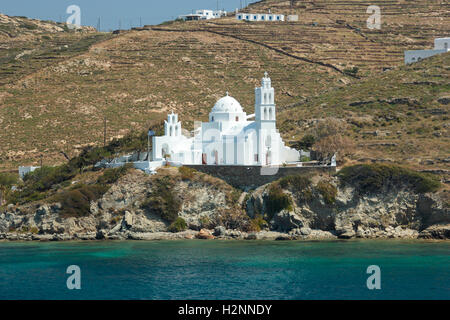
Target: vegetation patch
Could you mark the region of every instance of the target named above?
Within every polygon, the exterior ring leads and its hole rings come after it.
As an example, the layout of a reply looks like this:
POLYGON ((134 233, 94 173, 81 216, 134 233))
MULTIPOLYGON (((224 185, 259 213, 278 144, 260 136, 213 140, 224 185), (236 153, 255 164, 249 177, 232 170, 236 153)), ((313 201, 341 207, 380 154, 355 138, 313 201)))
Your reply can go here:
POLYGON ((88 216, 90 213, 90 203, 100 198, 109 188, 108 186, 104 185, 77 185, 76 187, 70 190, 64 192, 58 195, 55 199, 61 203, 62 207, 60 214, 61 217, 79 217, 88 216))
POLYGON ((195 176, 196 173, 199 173, 195 169, 183 166, 178 168, 179 172, 181 175, 181 179, 184 181, 188 181, 192 180, 195 176))
POLYGON ((263 216, 258 214, 254 218, 250 220, 250 230, 248 231, 253 231, 258 232, 268 227, 268 224, 266 220, 264 220, 263 216))
POLYGON ((142 204, 142 208, 154 213, 170 223, 174 222, 178 217, 178 213, 181 208, 181 201, 175 193, 173 189, 174 183, 175 182, 173 178, 169 176, 157 177, 159 178, 154 179, 153 184, 153 188, 151 193, 148 199, 142 204))
POLYGON ((8 173, 0 173, 0 206, 3 205, 3 204, 8 197, 11 191, 12 186, 18 183, 18 178, 16 175, 8 173))
POLYGON ((270 221, 276 213, 281 212, 279 211, 286 210, 291 211, 293 207, 292 208, 293 203, 291 198, 289 194, 284 193, 282 187, 281 189, 280 184, 274 184, 269 187, 269 192, 267 197, 266 206, 268 218, 267 220, 270 221))
POLYGON ((288 188, 294 192, 302 192, 304 191, 311 186, 311 181, 309 177, 302 175, 290 175, 292 176, 287 176, 280 179, 279 181, 279 185, 284 189, 288 189, 288 188))
POLYGON ((183 218, 179 217, 177 217, 170 225, 168 228, 168 231, 173 233, 185 231, 187 227, 187 223, 186 222, 183 218))
POLYGON ((23 204, 29 202, 45 199, 48 195, 48 191, 54 186, 69 180, 73 178, 76 174, 76 170, 68 165, 60 165, 62 166, 50 167, 45 166, 25 175, 23 187, 18 191, 13 193, 8 202, 15 204, 23 204))
POLYGON ((394 186, 405 185, 412 189, 417 193, 435 192, 439 189, 441 184, 437 178, 430 174, 421 173, 407 168, 392 165, 380 164, 361 164, 343 168, 339 173, 338 176, 342 182, 347 183, 353 186, 361 193, 367 193, 376 192, 383 188, 390 188, 394 186))
POLYGON ((335 203, 336 199, 337 192, 337 188, 328 182, 324 181, 320 181, 317 185, 317 189, 320 193, 324 199, 325 203, 331 205, 335 203))
POLYGON ((114 168, 106 169, 102 176, 99 177, 97 181, 98 184, 103 185, 113 184, 118 181, 121 177, 125 175, 130 168, 132 168, 132 164, 127 164, 123 166, 118 168, 114 168))

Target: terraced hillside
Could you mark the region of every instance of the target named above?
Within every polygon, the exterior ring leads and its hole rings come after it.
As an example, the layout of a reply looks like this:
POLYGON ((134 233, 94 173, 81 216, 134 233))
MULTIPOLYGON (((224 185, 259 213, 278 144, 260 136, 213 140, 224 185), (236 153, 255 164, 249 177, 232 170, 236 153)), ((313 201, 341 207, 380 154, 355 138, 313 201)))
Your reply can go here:
POLYGON ((421 1, 381 0, 370 1, 352 0, 337 1, 267 0, 250 5, 243 13, 264 13, 269 11, 286 15, 295 14, 299 16, 299 22, 279 22, 273 23, 236 21, 235 16, 224 19, 184 24, 176 27, 190 30, 199 29, 215 32, 262 44, 291 55, 311 61, 329 64, 341 71, 349 70, 355 66, 359 68, 358 77, 369 76, 371 71, 377 71, 387 68, 397 66, 403 62, 403 51, 413 49, 432 48, 434 38, 448 36, 450 32, 448 21, 450 17, 450 6, 447 0, 421 1), (366 24, 370 14, 366 12, 369 5, 378 5, 381 10, 381 29, 369 29, 366 24))
MULTIPOLYGON (((388 105, 373 103, 365 110, 375 125, 366 131, 377 131, 377 115, 388 106, 403 114, 408 113, 401 101, 388 99, 410 97, 400 90, 401 75, 414 74, 417 84, 410 86, 413 92, 426 92, 423 97, 411 97, 425 103, 434 102, 425 109, 447 109, 433 98, 435 93, 445 97, 449 79, 441 75, 438 91, 428 90, 427 83, 439 78, 439 62, 448 65, 448 57, 437 61, 436 69, 420 69, 420 65, 403 68, 403 50, 431 47, 434 37, 450 35, 450 27, 443 22, 450 17, 448 1, 403 1, 371 1, 382 8, 382 30, 368 30, 365 25, 368 17, 366 1, 295 1, 291 9, 290 1, 267 0, 252 5, 244 11, 252 12, 268 10, 288 14, 299 14, 299 22, 265 24, 240 22, 231 17, 201 22, 176 22, 141 28, 115 35, 87 30, 75 33, 63 30, 47 31, 43 28, 29 34, 29 29, 9 24, 0 28, 0 156, 0 169, 12 169, 21 164, 37 164, 42 154, 44 163, 64 162, 61 150, 73 157, 84 145, 103 143, 103 124, 106 116, 108 138, 122 136, 131 131, 141 131, 156 121, 162 120, 170 110, 180 113, 185 128, 192 129, 192 120, 205 120, 215 101, 227 91, 241 102, 248 113, 253 111, 253 89, 265 71, 269 72, 277 92, 277 103, 280 108, 280 129, 287 139, 294 141, 305 133, 302 120, 321 118, 327 114, 341 116, 350 121, 363 115, 347 104, 372 99, 389 100, 388 105), (396 75, 390 84, 400 89, 394 92, 382 91, 375 95, 370 90, 360 94, 357 86, 369 87, 372 80, 380 87, 389 80, 391 75, 396 75)), ((432 144, 425 155, 418 139, 410 156, 428 168, 442 167, 441 158, 446 158, 445 113, 437 121, 439 129, 396 137, 399 150, 407 145, 408 137, 413 140, 423 135, 427 144, 432 144), (435 139, 435 131, 441 132, 441 139, 435 139), (424 155, 433 161, 423 162, 424 155)), ((352 128, 352 135, 361 146, 354 159, 389 157, 396 161, 403 161, 409 154, 396 152, 397 147, 391 146, 389 154, 382 152, 383 148, 370 146, 374 140, 391 140, 363 133, 364 128, 352 128)), ((402 122, 402 132, 409 132, 422 123, 411 117, 402 122)), ((426 123, 426 113, 411 111, 426 123)), ((442 72, 448 72, 448 67, 443 67, 442 72)))
POLYGON ((326 117, 335 117, 343 120, 348 124, 347 133, 356 143, 352 160, 367 162, 393 162, 424 170, 437 169, 436 172, 448 177, 448 168, 450 161, 450 124, 449 120, 450 88, 450 53, 426 59, 422 62, 387 71, 346 87, 334 89, 296 105, 282 107, 278 114, 279 125, 286 139, 297 141, 303 136, 310 133, 316 123, 326 117))

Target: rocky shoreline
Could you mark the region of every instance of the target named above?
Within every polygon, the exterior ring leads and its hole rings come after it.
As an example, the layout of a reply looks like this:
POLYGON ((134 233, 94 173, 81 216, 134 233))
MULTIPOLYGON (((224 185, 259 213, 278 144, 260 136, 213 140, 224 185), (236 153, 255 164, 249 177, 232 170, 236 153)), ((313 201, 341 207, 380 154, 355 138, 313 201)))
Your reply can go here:
POLYGON ((399 227, 394 228, 390 227, 385 230, 375 229, 359 230, 354 237, 339 235, 334 232, 304 228, 293 229, 288 233, 273 231, 247 232, 235 230, 228 230, 222 227, 219 227, 212 230, 203 229, 199 231, 193 230, 188 230, 176 233, 168 232, 129 232, 108 233, 104 231, 72 234, 45 234, 23 233, 0 233, 0 241, 109 241, 118 241, 135 240, 140 241, 177 240, 190 240, 194 239, 213 240, 302 240, 306 241, 364 239, 406 239, 411 240, 416 239, 421 240, 430 239, 439 240, 448 239, 448 233, 446 237, 442 235, 442 228, 450 232, 450 225, 446 225, 438 230, 426 230, 421 232, 411 229, 406 229, 399 227))
POLYGON ((448 192, 444 190, 436 193, 417 193, 403 185, 387 186, 370 193, 361 193, 353 186, 340 183, 337 178, 326 175, 313 177, 309 180, 297 180, 284 184, 267 184, 253 190, 236 194, 236 190, 221 180, 203 174, 189 180, 181 178, 176 170, 168 169, 162 174, 171 175, 171 195, 179 199, 180 205, 176 215, 186 224, 182 230, 171 230, 171 225, 156 212, 143 205, 148 198, 155 195, 155 178, 134 170, 120 179, 99 199, 91 202, 88 214, 77 216, 67 216, 61 203, 36 202, 18 206, 10 205, 0 211, 0 241, 42 241, 149 240, 211 239, 264 240, 327 240, 350 239, 450 239, 450 211, 448 205, 448 192), (272 210, 273 203, 288 198, 289 202, 285 209, 272 210), (267 214, 271 209, 272 213, 267 219, 267 214))

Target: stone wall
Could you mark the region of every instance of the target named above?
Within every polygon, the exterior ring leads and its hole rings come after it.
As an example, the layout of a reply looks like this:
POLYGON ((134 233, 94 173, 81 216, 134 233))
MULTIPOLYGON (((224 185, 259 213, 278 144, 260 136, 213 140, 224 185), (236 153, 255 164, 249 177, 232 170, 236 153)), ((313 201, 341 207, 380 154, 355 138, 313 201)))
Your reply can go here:
POLYGON ((249 166, 213 165, 187 165, 185 166, 207 174, 220 178, 233 186, 242 189, 253 189, 270 182, 275 181, 285 176, 301 174, 328 172, 331 174, 336 172, 336 167, 332 166, 322 167, 286 167, 272 168, 257 166, 249 166))

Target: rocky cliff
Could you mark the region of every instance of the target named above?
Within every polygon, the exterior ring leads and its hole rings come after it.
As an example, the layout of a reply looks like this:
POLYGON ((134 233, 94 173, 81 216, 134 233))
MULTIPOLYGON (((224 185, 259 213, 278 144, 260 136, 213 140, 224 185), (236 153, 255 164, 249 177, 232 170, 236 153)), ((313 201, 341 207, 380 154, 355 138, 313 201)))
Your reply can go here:
POLYGON ((434 193, 417 193, 406 184, 384 185, 372 192, 361 192, 360 188, 344 182, 340 177, 326 174, 304 177, 286 177, 276 182, 264 185, 248 193, 237 190, 221 180, 199 172, 184 172, 175 168, 162 169, 156 176, 149 176, 137 170, 131 170, 110 187, 101 198, 90 202, 89 213, 84 215, 68 215, 60 202, 41 201, 19 206, 10 205, 0 211, 0 239, 19 240, 32 240, 157 239, 204 238, 272 239, 407 238, 450 239, 450 212, 448 204, 448 193, 445 189, 434 193), (174 221, 183 222, 181 227, 173 232, 174 221), (171 211, 174 215, 171 219, 168 215, 171 211))

